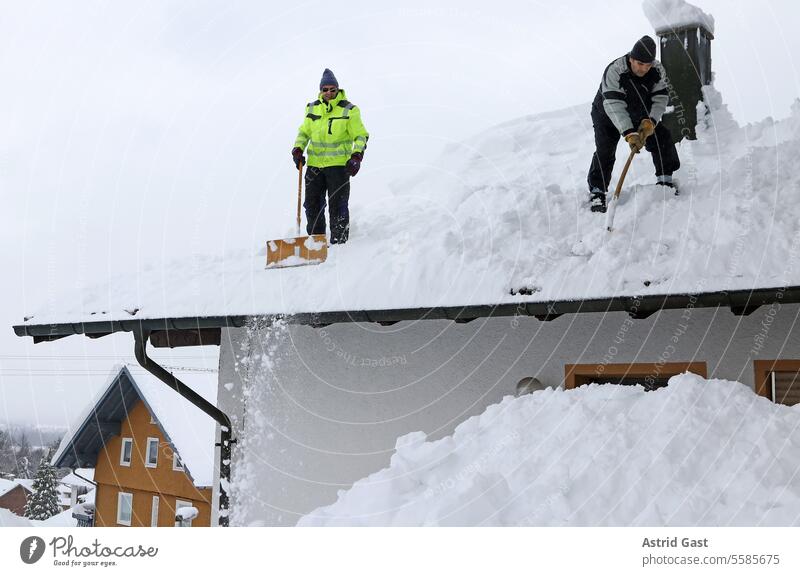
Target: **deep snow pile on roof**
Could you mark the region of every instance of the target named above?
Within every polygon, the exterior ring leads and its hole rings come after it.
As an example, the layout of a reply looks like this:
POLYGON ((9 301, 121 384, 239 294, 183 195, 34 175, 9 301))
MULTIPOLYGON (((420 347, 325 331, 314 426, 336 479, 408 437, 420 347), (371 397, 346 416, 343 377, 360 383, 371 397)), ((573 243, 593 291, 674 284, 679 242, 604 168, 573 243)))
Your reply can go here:
POLYGON ((566 391, 549 389, 518 398, 509 397, 458 426, 452 436, 430 443, 420 431, 400 438, 389 467, 355 483, 349 491, 341 491, 337 502, 306 515, 298 525, 562 525, 589 526, 800 525, 800 406, 791 408, 770 402, 742 384, 685 374, 671 378, 668 387, 647 394, 640 386, 592 385, 566 391))
MULTIPOLYGON (((130 376, 141 398, 154 416, 169 441, 173 444, 194 484, 199 487, 208 487, 213 485, 214 471, 214 449, 216 425, 214 420, 155 377, 145 371, 134 376, 124 365, 117 365, 112 369, 105 385, 101 387, 93 400, 87 405, 82 413, 68 426, 67 431, 51 460, 54 464, 70 446, 75 436, 89 419, 93 417, 94 408, 110 387, 114 385, 122 371, 126 371, 130 376)), ((211 403, 216 405, 217 393, 217 375, 213 373, 194 373, 180 376, 183 382, 211 403)))
POLYGON ((689 26, 702 25, 713 35, 715 22, 713 16, 704 12, 699 8, 682 0, 643 0, 643 11, 657 33, 678 29, 689 26))
MULTIPOLYGON (((793 107, 791 118, 778 122, 768 119, 753 125, 738 127, 715 90, 708 87, 697 130, 698 141, 680 143, 682 196, 654 185, 652 158, 645 152, 635 158, 616 216, 616 231, 610 235, 604 229, 604 215, 589 213, 586 174, 594 148, 588 105, 516 119, 447 149, 435 166, 395 184, 393 197, 382 203, 354 193, 351 208, 353 227, 349 244, 332 247, 327 261, 321 265, 265 270, 265 249, 254 248, 222 258, 190 258, 161 269, 137 269, 105 286, 89 288, 34 315, 26 324, 234 315, 281 314, 594 299, 611 297, 764 288, 800 284, 800 266, 795 263, 799 245, 800 204, 794 197, 800 186, 800 102, 793 107), (511 289, 530 288, 532 296, 510 295, 511 289)), ((614 183, 628 149, 621 141, 614 183)))

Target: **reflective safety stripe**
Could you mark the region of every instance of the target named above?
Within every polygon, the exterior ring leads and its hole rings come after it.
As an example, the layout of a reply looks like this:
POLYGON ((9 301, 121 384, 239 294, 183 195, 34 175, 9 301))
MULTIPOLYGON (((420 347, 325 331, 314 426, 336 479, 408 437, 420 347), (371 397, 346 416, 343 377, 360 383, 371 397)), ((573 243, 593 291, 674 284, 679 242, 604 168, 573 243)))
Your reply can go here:
POLYGON ((322 142, 311 140, 310 145, 313 147, 332 148, 336 148, 349 143, 351 140, 342 140, 335 142, 322 142))
POLYGON ((349 118, 349 114, 350 110, 354 108, 353 104, 346 100, 343 100, 338 103, 338 107, 340 107, 343 109, 341 118, 345 119, 349 118))
POLYGON ((368 138, 363 136, 356 136, 354 140, 354 147, 355 151, 362 152, 366 149, 368 138))
POLYGON ((335 156, 347 157, 349 152, 345 151, 340 151, 320 152, 310 149, 308 151, 309 156, 324 157, 337 157, 335 156))

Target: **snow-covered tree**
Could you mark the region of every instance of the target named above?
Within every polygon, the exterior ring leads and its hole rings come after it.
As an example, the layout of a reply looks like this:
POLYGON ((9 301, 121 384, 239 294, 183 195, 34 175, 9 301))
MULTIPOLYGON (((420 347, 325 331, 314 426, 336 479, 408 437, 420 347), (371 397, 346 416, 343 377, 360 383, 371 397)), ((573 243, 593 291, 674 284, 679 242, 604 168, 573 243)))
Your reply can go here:
POLYGON ((11 436, 7 431, 0 429, 0 477, 7 475, 13 476, 17 473, 15 458, 15 453, 11 436))
POLYGON ((15 455, 17 472, 17 477, 22 478, 30 478, 30 465, 31 447, 26 434, 23 432, 17 444, 15 455))
POLYGON ((25 517, 36 520, 44 520, 52 516, 57 514, 61 511, 58 504, 57 485, 55 470, 50 463, 49 456, 42 459, 38 468, 33 484, 33 492, 29 497, 25 509, 25 517))

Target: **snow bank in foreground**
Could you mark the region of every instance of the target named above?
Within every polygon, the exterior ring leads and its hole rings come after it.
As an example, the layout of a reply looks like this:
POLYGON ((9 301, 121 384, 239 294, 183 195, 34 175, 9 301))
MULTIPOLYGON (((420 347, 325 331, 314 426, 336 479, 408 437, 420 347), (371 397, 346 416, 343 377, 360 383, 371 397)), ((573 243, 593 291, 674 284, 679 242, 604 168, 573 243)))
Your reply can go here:
POLYGON ((656 525, 800 525, 800 409, 773 404, 742 384, 685 374, 671 378, 668 388, 646 393, 639 387, 594 384, 569 391, 549 389, 518 398, 509 397, 460 425, 452 436, 430 443, 420 431, 400 438, 389 467, 357 482, 349 491, 341 491, 337 502, 306 515, 298 525, 656 525))
POLYGON ((0 527, 77 527, 77 520, 71 516, 75 508, 70 508, 46 520, 40 521, 21 517, 6 509, 0 509, 0 527))

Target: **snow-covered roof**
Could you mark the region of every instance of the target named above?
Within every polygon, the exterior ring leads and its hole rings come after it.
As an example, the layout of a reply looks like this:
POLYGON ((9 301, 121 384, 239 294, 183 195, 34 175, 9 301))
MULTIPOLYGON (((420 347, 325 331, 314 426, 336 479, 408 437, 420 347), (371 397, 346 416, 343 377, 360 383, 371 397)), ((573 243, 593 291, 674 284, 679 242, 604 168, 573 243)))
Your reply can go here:
POLYGON ((29 491, 33 490, 34 479, 28 478, 15 478, 14 481, 15 483, 20 485, 29 491))
POLYGON ((28 492, 33 492, 33 479, 16 478, 12 480, 0 479, 0 496, 4 495, 13 489, 18 485, 28 492))
POLYGON ((349 490, 340 492, 337 503, 312 511, 298 525, 421 526, 425 525, 592 526, 784 526, 800 524, 800 405, 790 408, 756 395, 750 387, 734 382, 704 379, 691 373, 671 377, 668 387, 647 393, 643 387, 594 384, 571 390, 550 388, 517 398, 508 397, 459 425, 452 436, 428 443, 425 433, 417 432, 399 438, 389 466, 355 483, 349 490))
POLYGON ((13 481, 0 478, 0 497, 6 493, 18 484, 13 481))
POLYGON ((701 9, 683 0, 643 0, 643 9, 646 16, 657 33, 666 32, 692 26, 698 26, 704 28, 713 35, 715 22, 713 16, 706 13, 701 9))
MULTIPOLYGON (((374 203, 367 194, 353 195, 351 210, 352 229, 349 243, 330 247, 328 260, 320 265, 265 270, 265 248, 254 247, 221 257, 194 257, 173 262, 167 267, 135 269, 103 286, 90 287, 34 313, 17 331, 28 327, 79 326, 84 322, 363 311, 552 302, 800 286, 800 264, 793 264, 800 242, 797 227, 800 211, 795 195, 800 186, 800 103, 794 106, 791 117, 778 122, 768 119, 754 125, 738 126, 714 89, 706 86, 707 109, 701 105, 696 140, 679 143, 681 196, 655 185, 650 153, 635 156, 622 193, 613 233, 606 232, 604 215, 589 212, 586 173, 595 147, 588 104, 516 119, 448 148, 434 166, 393 184, 393 197, 374 203)), ((627 155, 626 143, 620 142, 613 186, 627 155)))
MULTIPOLYGON (((135 375, 136 386, 142 392, 144 401, 148 406, 168 439, 173 445, 196 486, 208 487, 213 485, 216 422, 210 417, 149 373, 135 375)), ((184 383, 212 404, 216 404, 217 397, 218 379, 216 373, 193 373, 189 375, 182 374, 181 379, 184 383)))
POLYGON ((94 484, 92 484, 94 476, 94 468, 78 468, 74 472, 70 472, 59 481, 63 484, 71 486, 84 487, 90 490, 94 488, 94 484))
MULTIPOLYGON (((166 440, 172 444, 194 484, 199 487, 212 486, 214 471, 214 449, 216 424, 214 420, 155 377, 145 372, 137 372, 135 377, 126 366, 117 366, 113 370, 106 386, 99 391, 96 398, 70 426, 52 460, 55 466, 67 466, 73 463, 77 455, 91 453, 94 457, 109 436, 100 437, 97 422, 120 422, 127 414, 127 409, 133 406, 136 399, 141 399, 154 417, 166 440)), ((217 395, 217 375, 198 373, 180 377, 183 382, 214 405, 217 395)))

